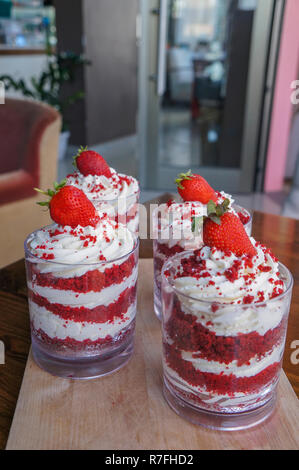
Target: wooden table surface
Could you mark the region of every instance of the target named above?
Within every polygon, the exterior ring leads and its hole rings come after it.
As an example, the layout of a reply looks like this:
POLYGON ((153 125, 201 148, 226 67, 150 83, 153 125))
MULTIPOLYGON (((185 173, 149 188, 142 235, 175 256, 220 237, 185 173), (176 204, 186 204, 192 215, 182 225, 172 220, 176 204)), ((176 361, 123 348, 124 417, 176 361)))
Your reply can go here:
MULTIPOLYGON (((6 443, 16 404, 30 346, 30 339, 29 316, 27 302, 24 260, 21 260, 9 266, 0 270, 0 340, 5 344, 5 364, 0 364, 0 449, 5 448, 6 443)), ((291 355, 296 356, 296 351, 294 347, 294 341, 298 340, 297 350, 299 350, 299 322, 298 318, 299 308, 299 221, 292 219, 258 212, 254 212, 253 221, 253 236, 270 247, 282 263, 288 267, 294 276, 294 286, 283 365, 284 370, 294 390, 299 398, 299 363, 297 366, 291 359, 291 355)), ((140 258, 152 258, 152 245, 151 240, 142 240, 140 247, 140 258)), ((165 195, 156 202, 162 202, 168 199, 169 195, 165 195)), ((296 357, 299 359, 299 352, 296 357)))

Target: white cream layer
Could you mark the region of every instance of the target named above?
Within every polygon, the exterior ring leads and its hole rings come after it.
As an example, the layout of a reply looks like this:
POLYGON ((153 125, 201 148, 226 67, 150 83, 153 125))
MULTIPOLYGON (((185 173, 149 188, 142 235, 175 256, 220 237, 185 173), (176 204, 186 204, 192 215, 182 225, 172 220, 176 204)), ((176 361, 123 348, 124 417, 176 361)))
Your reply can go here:
POLYGON ((287 313, 287 307, 280 301, 273 302, 266 307, 249 306, 245 309, 238 309, 232 305, 230 307, 222 308, 213 313, 207 309, 199 309, 193 306, 192 311, 187 307, 181 304, 181 310, 185 313, 195 315, 198 319, 198 323, 202 324, 205 328, 219 336, 235 336, 241 333, 246 334, 256 332, 262 336, 269 331, 277 327, 287 313))
POLYGON ((107 336, 115 337, 124 329, 128 326, 135 317, 136 313, 136 303, 131 305, 121 320, 118 318, 113 321, 109 321, 105 323, 85 322, 78 322, 71 320, 65 320, 49 311, 45 307, 41 307, 29 300, 30 319, 33 325, 34 329, 43 331, 51 338, 56 338, 63 340, 68 337, 78 341, 83 341, 88 339, 92 341, 105 338, 107 336))
POLYGON ((202 372, 226 375, 230 375, 232 374, 238 378, 255 376, 271 365, 280 361, 283 353, 284 345, 281 344, 276 347, 269 353, 260 359, 256 356, 250 359, 249 363, 238 366, 237 361, 235 360, 228 364, 221 363, 217 361, 209 361, 202 358, 196 358, 192 357, 193 352, 181 351, 182 359, 191 362, 193 366, 197 371, 202 372))

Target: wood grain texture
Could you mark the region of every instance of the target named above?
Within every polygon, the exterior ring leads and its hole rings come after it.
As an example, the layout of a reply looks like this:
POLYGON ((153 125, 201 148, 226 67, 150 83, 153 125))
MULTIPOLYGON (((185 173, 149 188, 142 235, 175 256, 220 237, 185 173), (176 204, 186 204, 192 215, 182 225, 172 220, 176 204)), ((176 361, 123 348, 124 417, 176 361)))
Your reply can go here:
POLYGON ((162 393, 161 334, 160 324, 153 312, 153 301, 152 284, 148 282, 153 270, 151 260, 141 260, 138 293, 139 306, 135 352, 131 360, 122 370, 103 378, 85 382, 73 381, 56 378, 44 372, 34 363, 30 353, 16 410, 6 449, 187 449, 297 449, 299 445, 299 437, 296 431, 299 418, 298 400, 285 375, 281 376, 279 387, 278 402, 274 414, 264 423, 248 431, 228 432, 213 431, 190 424, 179 417, 167 406, 162 393))

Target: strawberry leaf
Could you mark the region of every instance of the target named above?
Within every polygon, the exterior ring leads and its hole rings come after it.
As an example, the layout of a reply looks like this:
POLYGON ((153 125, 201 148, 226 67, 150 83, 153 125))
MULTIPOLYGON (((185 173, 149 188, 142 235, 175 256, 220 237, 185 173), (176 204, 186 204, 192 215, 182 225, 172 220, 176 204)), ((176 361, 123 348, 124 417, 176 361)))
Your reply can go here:
POLYGON ((207 205, 207 209, 208 217, 211 213, 212 214, 216 213, 216 205, 214 201, 210 200, 207 205))
POLYGON ((210 219, 215 223, 218 225, 221 225, 221 218, 216 215, 210 215, 209 218, 210 219))
POLYGON ((46 202, 38 202, 35 204, 41 205, 39 206, 44 206, 49 207, 49 201, 44 201, 46 202))
POLYGON ((230 204, 230 200, 227 198, 221 203, 223 204, 221 204, 224 210, 224 212, 226 212, 230 204))
POLYGON ((194 175, 193 176, 192 172, 190 168, 186 173, 180 173, 176 179, 175 178, 175 183, 179 189, 184 189, 183 185, 180 183, 185 180, 190 180, 192 179, 194 175))

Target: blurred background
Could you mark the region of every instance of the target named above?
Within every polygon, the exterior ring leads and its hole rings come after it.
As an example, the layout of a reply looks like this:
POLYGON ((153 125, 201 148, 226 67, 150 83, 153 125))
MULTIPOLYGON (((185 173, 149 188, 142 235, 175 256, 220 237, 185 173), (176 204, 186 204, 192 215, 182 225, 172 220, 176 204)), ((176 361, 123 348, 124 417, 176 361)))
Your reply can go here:
MULTIPOLYGON (((299 0, 23 0, 18 1, 0 0, 0 78, 5 88, 5 104, 0 106, 0 136, 3 143, 0 153, 0 208, 12 223, 20 212, 20 201, 33 203, 32 185, 50 184, 51 178, 60 179, 72 170, 72 157, 79 145, 86 145, 100 152, 113 168, 138 178, 142 187, 141 202, 168 191, 174 191, 174 180, 177 174, 190 168, 208 179, 211 185, 235 195, 243 207, 299 218, 299 125, 299 81, 299 55, 299 0), (15 98, 40 101, 59 112, 55 116, 44 106, 44 115, 25 106, 15 107, 15 98)), ((40 218, 32 224, 41 225, 40 218)))

